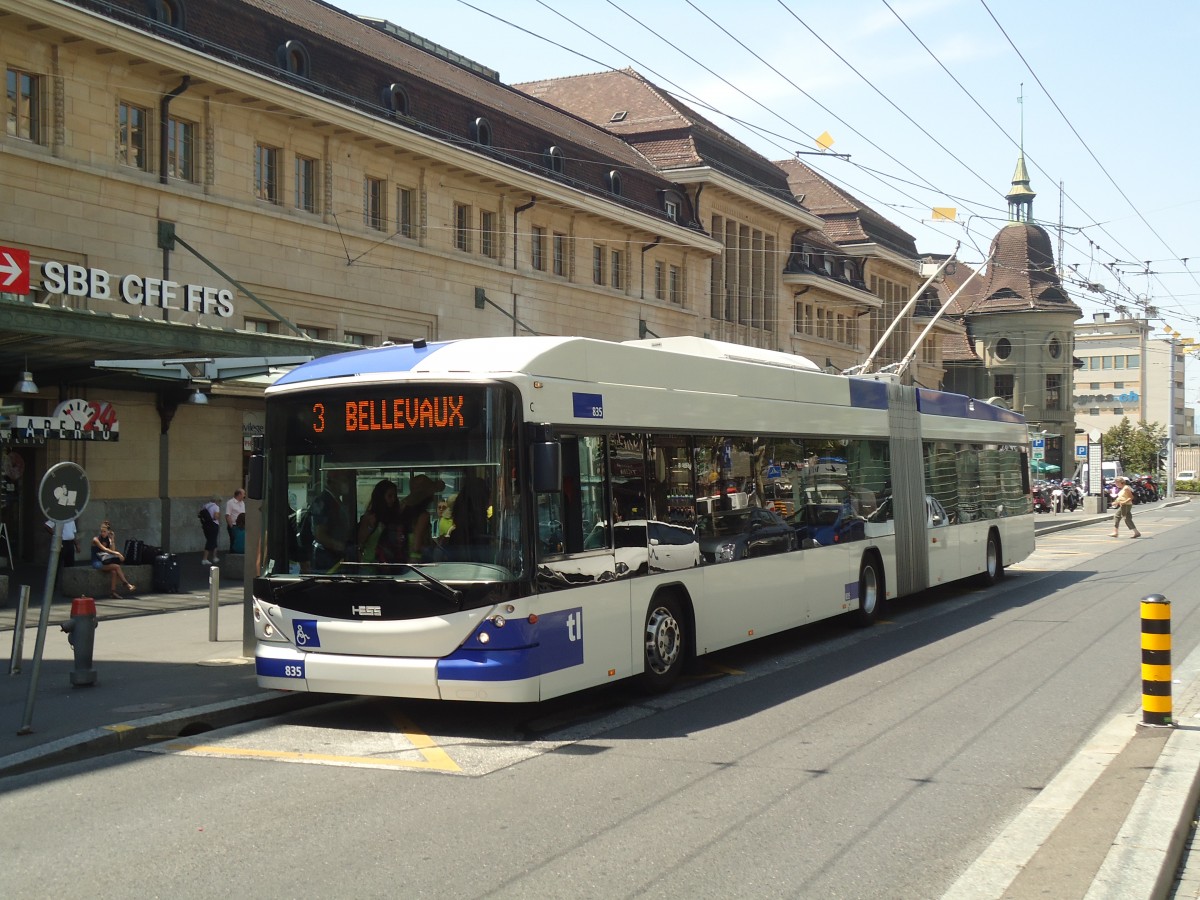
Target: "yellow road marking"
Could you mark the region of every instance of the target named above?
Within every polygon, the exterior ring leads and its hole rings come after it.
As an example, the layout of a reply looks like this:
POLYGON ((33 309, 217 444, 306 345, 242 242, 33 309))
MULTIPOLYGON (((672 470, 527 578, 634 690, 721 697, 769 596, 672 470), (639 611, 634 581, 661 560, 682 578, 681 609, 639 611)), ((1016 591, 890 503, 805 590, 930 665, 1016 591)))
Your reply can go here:
POLYGON ((461 768, 426 734, 417 729, 412 723, 400 715, 394 713, 389 716, 402 735, 420 755, 421 759, 397 759, 374 757, 347 756, 334 754, 233 747, 176 742, 159 745, 162 750, 208 756, 304 762, 313 762, 394 768, 414 768, 450 772, 461 772, 461 768))

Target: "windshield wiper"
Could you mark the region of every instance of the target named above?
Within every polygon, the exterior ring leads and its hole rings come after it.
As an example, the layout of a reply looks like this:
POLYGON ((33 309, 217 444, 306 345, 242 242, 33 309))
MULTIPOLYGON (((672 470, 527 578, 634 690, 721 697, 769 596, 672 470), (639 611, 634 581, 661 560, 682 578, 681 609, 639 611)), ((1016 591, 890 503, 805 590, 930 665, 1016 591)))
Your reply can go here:
POLYGON ((450 586, 444 582, 427 573, 415 563, 388 563, 384 565, 387 570, 402 567, 415 573, 438 590, 443 596, 455 603, 457 609, 461 609, 463 592, 450 586))

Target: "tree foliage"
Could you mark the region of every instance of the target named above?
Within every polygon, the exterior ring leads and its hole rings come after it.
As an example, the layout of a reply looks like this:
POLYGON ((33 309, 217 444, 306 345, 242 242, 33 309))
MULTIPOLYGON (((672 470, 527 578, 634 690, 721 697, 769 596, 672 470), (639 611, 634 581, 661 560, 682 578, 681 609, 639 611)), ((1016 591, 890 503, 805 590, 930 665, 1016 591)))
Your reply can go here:
POLYGON ((1148 424, 1142 419, 1135 428, 1128 417, 1123 417, 1120 422, 1102 436, 1102 450, 1104 459, 1118 460, 1125 471, 1139 473, 1157 472, 1160 466, 1160 452, 1167 435, 1165 427, 1155 423, 1148 424))

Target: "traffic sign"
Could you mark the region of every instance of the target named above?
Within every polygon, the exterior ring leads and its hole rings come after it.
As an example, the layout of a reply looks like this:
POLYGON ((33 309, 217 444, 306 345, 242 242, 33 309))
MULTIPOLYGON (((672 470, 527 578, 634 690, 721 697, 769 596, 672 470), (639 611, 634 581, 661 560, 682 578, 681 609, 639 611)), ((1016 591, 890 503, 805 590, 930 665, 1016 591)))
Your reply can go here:
POLYGON ((0 291, 8 293, 23 294, 28 294, 30 290, 30 255, 28 251, 0 246, 0 291))
POLYGON ((43 477, 39 487, 38 497, 41 510, 48 519, 55 522, 65 522, 77 518, 83 511, 89 500, 90 489, 86 472, 77 464, 69 462, 60 462, 49 469, 43 477))

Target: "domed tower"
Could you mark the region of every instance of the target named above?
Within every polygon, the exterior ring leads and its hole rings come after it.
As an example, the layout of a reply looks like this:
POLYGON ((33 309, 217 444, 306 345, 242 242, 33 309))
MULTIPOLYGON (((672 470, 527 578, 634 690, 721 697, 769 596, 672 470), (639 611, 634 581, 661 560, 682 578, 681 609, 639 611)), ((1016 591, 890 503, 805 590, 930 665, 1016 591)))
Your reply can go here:
POLYGON ((1033 197, 1023 155, 1019 157, 1008 198, 1009 220, 992 239, 986 271, 981 276, 982 283, 963 312, 971 348, 986 370, 990 396, 999 396, 1027 418, 1031 433, 1045 436, 1045 463, 1062 467, 1069 476, 1073 470, 1074 414, 1072 401, 1074 324, 1082 312, 1064 291, 1055 267, 1050 235, 1032 220, 1033 197))

